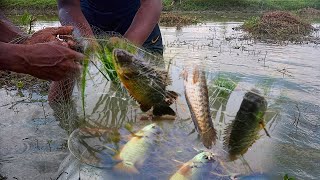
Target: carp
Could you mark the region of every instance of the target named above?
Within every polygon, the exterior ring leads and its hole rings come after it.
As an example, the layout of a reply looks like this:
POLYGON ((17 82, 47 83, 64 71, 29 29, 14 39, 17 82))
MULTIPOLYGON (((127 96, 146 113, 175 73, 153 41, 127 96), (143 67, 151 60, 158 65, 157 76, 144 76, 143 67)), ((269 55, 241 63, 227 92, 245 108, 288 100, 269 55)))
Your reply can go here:
POLYGON ((124 146, 120 151, 118 155, 116 155, 114 159, 117 160, 122 161, 116 165, 115 164, 114 169, 121 172, 125 172, 134 174, 138 174, 139 172, 136 167, 138 165, 142 165, 145 160, 151 152, 152 146, 155 141, 157 136, 162 133, 162 131, 160 127, 154 123, 151 124, 146 126, 142 129, 133 135, 133 136, 124 146))

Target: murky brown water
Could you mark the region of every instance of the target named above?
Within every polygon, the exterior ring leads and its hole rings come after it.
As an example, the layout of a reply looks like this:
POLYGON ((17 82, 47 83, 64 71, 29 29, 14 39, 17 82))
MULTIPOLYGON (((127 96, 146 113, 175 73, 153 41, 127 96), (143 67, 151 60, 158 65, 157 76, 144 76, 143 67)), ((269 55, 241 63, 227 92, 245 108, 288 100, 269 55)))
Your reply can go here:
MULTIPOLYGON (((211 150, 224 159, 225 153, 222 149, 222 133, 225 126, 233 120, 239 108, 244 94, 252 88, 259 89, 267 100, 268 104, 267 128, 271 135, 271 139, 261 132, 261 137, 253 145, 244 156, 247 164, 240 160, 233 162, 225 162, 227 170, 222 170, 218 167, 213 171, 220 174, 233 173, 250 173, 249 166, 254 172, 287 173, 300 179, 315 179, 319 177, 320 142, 319 138, 320 132, 320 63, 317 59, 320 55, 320 46, 314 43, 281 45, 267 44, 244 39, 243 32, 231 30, 242 23, 236 22, 209 22, 199 25, 184 27, 178 30, 173 27, 162 27, 163 38, 165 45, 165 58, 166 66, 170 65, 169 71, 174 84, 168 88, 177 92, 181 95, 176 104, 171 106, 177 111, 177 117, 175 121, 163 121, 159 123, 164 131, 163 136, 151 155, 139 169, 140 174, 135 176, 114 174, 110 169, 96 167, 106 167, 109 163, 107 156, 98 157, 101 161, 92 161, 93 157, 88 153, 88 149, 79 138, 82 132, 74 122, 81 117, 81 104, 78 91, 75 89, 75 106, 69 106, 54 116, 51 108, 47 103, 40 100, 48 98, 34 95, 31 99, 27 97, 21 98, 13 92, 0 91, 0 130, 0 174, 11 179, 54 179, 58 177, 62 179, 98 179, 118 178, 127 179, 167 179, 177 171, 178 162, 186 162, 197 154, 197 149, 205 149, 198 140, 196 133, 187 136, 194 129, 184 97, 183 81, 180 77, 182 69, 197 65, 206 71, 210 100, 214 101, 215 88, 213 81, 217 76, 222 74, 237 83, 237 87, 230 96, 219 104, 213 103, 211 109, 213 113, 214 124, 219 134, 219 141, 211 150), (68 149, 68 138, 71 154, 68 149), (74 132, 69 140, 70 132, 74 132), (86 165, 80 161, 90 164, 86 165)), ((126 144, 129 132, 121 126, 128 122, 133 125, 134 130, 138 130, 151 122, 138 120, 142 115, 137 104, 118 86, 105 81, 96 69, 92 68, 87 82, 86 97, 86 115, 87 125, 94 128, 121 127, 118 131, 122 137, 120 144, 126 144)), ((91 147, 97 145, 108 144, 102 136, 92 137, 87 140, 91 147)), ((58 26, 59 22, 37 22, 35 30, 39 29, 45 26, 58 26)), ((207 178, 224 179, 224 177, 213 175, 207 178)), ((319 37, 318 32, 313 35, 319 37)))

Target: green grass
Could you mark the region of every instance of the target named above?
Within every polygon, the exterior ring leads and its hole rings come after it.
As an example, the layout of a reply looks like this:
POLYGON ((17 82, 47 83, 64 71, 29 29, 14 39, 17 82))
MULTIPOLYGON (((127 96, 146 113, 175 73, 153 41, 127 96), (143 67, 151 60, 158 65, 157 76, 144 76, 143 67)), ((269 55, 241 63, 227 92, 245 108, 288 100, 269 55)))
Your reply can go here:
POLYGON ((1 0, 1 3, 3 7, 8 8, 19 9, 28 8, 37 9, 44 8, 57 9, 57 1, 55 0, 1 0))
POLYGON ((201 11, 230 10, 295 10, 307 7, 311 7, 313 8, 320 9, 320 0, 183 0, 181 4, 176 4, 172 6, 171 5, 172 0, 164 0, 164 10, 174 10, 197 11, 201 11))
MULTIPOLYGON (((164 10, 170 10, 193 11, 201 11, 232 10, 238 11, 239 10, 249 10, 253 11, 260 10, 295 10, 307 7, 311 7, 313 8, 320 9, 320 0, 182 0, 181 4, 178 3, 172 6, 171 7, 172 0, 163 0, 164 10)), ((57 8, 57 4, 56 0, 1 0, 1 5, 6 8, 21 9, 42 9, 44 8, 53 10, 57 8)))

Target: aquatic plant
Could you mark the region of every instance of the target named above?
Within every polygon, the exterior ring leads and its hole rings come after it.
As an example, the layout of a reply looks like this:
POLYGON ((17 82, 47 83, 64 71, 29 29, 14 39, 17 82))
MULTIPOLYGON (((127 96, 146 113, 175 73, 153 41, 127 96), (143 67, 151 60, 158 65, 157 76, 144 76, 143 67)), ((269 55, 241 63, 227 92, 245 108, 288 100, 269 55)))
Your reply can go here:
POLYGON ((222 74, 219 74, 217 78, 214 79, 213 83, 219 90, 219 96, 222 97, 226 97, 230 95, 231 93, 235 88, 237 84, 237 80, 235 81, 234 81, 222 74))
POLYGON ((35 23, 36 17, 29 13, 25 11, 23 15, 21 16, 20 21, 19 23, 24 26, 22 27, 25 28, 27 31, 28 29, 28 34, 31 34, 32 32, 32 28, 34 21, 35 23))
POLYGON ((90 64, 93 64, 106 79, 108 81, 115 82, 119 82, 119 80, 117 76, 113 62, 113 57, 112 53, 114 48, 118 48, 127 50, 128 52, 135 53, 137 52, 138 48, 133 45, 126 40, 122 38, 116 36, 120 36, 116 34, 111 34, 115 36, 111 38, 111 35, 105 33, 98 36, 99 38, 95 40, 99 43, 99 47, 95 48, 88 48, 85 53, 86 57, 83 62, 83 67, 80 84, 81 94, 81 99, 84 118, 85 116, 85 92, 87 77, 88 72, 90 68, 89 69, 90 64), (94 60, 96 56, 98 60, 102 65, 103 70, 101 70, 94 60))

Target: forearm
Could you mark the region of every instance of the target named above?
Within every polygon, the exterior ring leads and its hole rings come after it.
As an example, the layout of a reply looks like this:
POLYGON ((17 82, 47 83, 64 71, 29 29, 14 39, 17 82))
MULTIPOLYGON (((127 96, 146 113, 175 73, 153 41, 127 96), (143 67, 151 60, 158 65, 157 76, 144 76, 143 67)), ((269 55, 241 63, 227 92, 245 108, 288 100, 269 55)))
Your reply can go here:
POLYGON ((0 42, 9 42, 13 40, 22 36, 27 36, 27 34, 22 31, 22 30, 18 28, 14 25, 0 13, 0 42))
POLYGON ((2 42, 0 42, 0 70, 7 70, 22 73, 24 73, 28 64, 27 61, 25 61, 24 57, 21 56, 21 54, 25 54, 25 49, 23 45, 15 44, 10 44, 2 42))
POLYGON ((75 27, 74 31, 76 36, 79 37, 94 37, 93 33, 89 24, 81 11, 80 4, 80 0, 58 0, 59 18, 62 25, 70 25, 75 27))
POLYGON ((131 25, 127 31, 124 36, 133 43, 139 46, 141 46, 146 40, 152 31, 159 20, 162 8, 162 1, 160 0, 141 0, 141 5, 132 22, 131 25))

